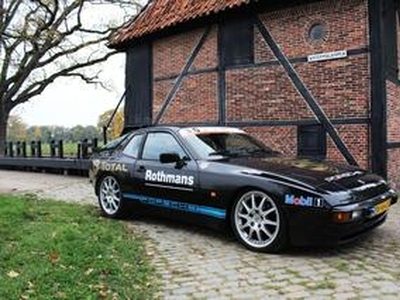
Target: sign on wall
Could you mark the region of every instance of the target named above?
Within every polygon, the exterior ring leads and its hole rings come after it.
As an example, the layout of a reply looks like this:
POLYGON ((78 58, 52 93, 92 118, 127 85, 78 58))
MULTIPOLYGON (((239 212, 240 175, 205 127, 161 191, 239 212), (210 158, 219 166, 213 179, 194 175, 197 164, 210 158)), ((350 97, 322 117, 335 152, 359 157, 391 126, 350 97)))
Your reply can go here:
POLYGON ((323 53, 320 53, 312 55, 310 55, 306 58, 309 63, 314 62, 332 60, 346 58, 348 55, 347 50, 343 50, 339 51, 323 53))

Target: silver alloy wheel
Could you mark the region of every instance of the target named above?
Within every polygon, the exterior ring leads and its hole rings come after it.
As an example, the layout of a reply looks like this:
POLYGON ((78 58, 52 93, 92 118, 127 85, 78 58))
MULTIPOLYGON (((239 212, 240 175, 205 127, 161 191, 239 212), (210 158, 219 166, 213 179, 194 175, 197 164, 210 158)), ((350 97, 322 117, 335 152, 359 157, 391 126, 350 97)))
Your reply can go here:
POLYGON ((99 193, 100 203, 103 209, 108 215, 112 215, 116 214, 121 204, 121 194, 120 187, 116 179, 111 176, 103 178, 101 183, 99 193))
POLYGON ((235 222, 235 226, 238 233, 243 241, 250 246, 256 248, 263 248, 269 246, 277 237, 280 227, 280 217, 278 209, 274 201, 261 191, 250 191, 241 196, 236 205, 234 214, 235 222))

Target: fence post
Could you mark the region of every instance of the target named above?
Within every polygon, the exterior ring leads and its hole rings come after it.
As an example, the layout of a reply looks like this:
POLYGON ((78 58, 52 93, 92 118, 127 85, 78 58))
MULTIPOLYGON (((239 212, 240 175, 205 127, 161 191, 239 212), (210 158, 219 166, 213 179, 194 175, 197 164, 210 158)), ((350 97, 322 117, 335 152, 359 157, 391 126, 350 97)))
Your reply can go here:
POLYGON ((40 158, 42 157, 42 145, 40 139, 37 143, 37 157, 40 158))
POLYGON ((16 143, 16 157, 21 157, 21 143, 22 142, 18 141, 16 143))
POLYGON ((9 142, 8 145, 9 157, 14 157, 14 155, 13 142, 9 142))
POLYGON ((35 141, 31 141, 30 145, 31 151, 31 155, 32 157, 36 157, 36 143, 35 141))
POLYGON ((84 139, 82 145, 82 158, 85 159, 88 157, 88 139, 84 139))
POLYGON ((82 154, 82 145, 80 141, 77 143, 77 158, 80 159, 82 154))
POLYGON ((92 151, 93 153, 93 149, 98 147, 98 138, 94 138, 92 142, 92 148, 93 146, 92 151))
POLYGON ((25 159, 27 156, 27 148, 26 141, 23 141, 22 144, 22 155, 25 159))
POLYGON ((59 140, 58 145, 59 153, 58 151, 59 158, 64 158, 64 153, 63 144, 63 140, 59 140))
POLYGON ((55 140, 51 140, 50 143, 50 155, 53 159, 56 155, 56 147, 55 140))

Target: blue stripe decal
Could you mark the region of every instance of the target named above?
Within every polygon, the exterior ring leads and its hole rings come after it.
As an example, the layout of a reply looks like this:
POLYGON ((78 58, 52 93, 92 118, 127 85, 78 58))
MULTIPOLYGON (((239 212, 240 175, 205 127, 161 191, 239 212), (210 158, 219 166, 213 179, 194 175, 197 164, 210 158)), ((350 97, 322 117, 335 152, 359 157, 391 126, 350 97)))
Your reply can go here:
POLYGON ((164 199, 151 197, 129 193, 124 193, 123 196, 130 199, 139 201, 140 203, 155 206, 182 211, 209 216, 220 219, 225 219, 226 215, 226 211, 225 210, 212 207, 198 205, 194 204, 186 203, 164 199))

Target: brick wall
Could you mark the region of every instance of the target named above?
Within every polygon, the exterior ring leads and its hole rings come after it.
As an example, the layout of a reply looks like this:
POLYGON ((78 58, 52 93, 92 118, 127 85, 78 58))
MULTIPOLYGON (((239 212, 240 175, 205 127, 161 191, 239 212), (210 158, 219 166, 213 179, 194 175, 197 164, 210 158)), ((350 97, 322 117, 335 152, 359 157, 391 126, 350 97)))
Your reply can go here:
MULTIPOLYGON (((400 143, 400 86, 390 81, 387 81, 387 114, 388 134, 387 139, 388 143, 400 143)), ((398 188, 400 188, 400 149, 388 149, 388 174, 391 181, 398 188)))
POLYGON ((400 142, 400 86, 390 81, 387 81, 387 113, 388 131, 388 135, 387 139, 389 143, 392 142, 400 142))
MULTIPOLYGON (((369 144, 369 138, 370 134, 368 125, 339 125, 337 127, 339 135, 347 146, 352 154, 355 158, 362 168, 367 169, 370 167, 369 162, 369 157, 370 153, 369 147, 365 147, 369 144)), ((328 138, 328 144, 327 159, 329 160, 341 162, 345 163, 345 159, 334 145, 332 139, 328 138)))
MULTIPOLYGON (((262 14, 262 19, 285 54, 292 59, 303 59, 311 54, 342 50, 362 49, 368 47, 369 38, 367 0, 353 0, 343 1, 327 0, 315 3, 262 14), (309 41, 308 34, 310 26, 316 23, 323 23, 327 29, 327 37, 321 42, 309 41)), ((282 67, 275 63, 276 59, 266 45, 257 29, 255 29, 255 65, 244 68, 230 69, 226 71, 226 94, 227 122, 254 121, 292 121, 314 119, 314 115, 292 84, 282 67)), ((299 62, 294 65, 300 76, 330 118, 368 118, 370 107, 369 55, 364 52, 339 60, 311 63, 299 62)), ((209 70, 218 66, 218 28, 214 27, 193 66, 191 71, 201 71, 208 68, 207 73, 192 74, 185 79, 173 102, 162 119, 162 123, 199 122, 218 122, 218 74, 209 70)), ((199 29, 158 40, 153 44, 154 68, 153 102, 154 104, 153 115, 156 115, 173 84, 175 78, 162 80, 164 76, 178 76, 204 29, 199 29)), ((292 155, 297 154, 297 126, 283 126, 281 127, 248 127, 247 129, 279 151, 292 155)), ((368 167, 369 145, 369 129, 367 125, 339 125, 337 129, 352 153, 363 167, 368 167)), ((342 161, 343 157, 329 138, 328 141, 328 159, 342 161)))
POLYGON ((246 132, 250 133, 259 139, 263 141, 271 148, 275 150, 286 154, 292 156, 297 156, 297 126, 275 126, 273 127, 245 127, 246 132))
MULTIPOLYGON (((297 57, 301 57, 316 53, 358 48, 367 46, 369 33, 368 22, 368 14, 367 1, 363 0, 353 0, 343 1, 327 0, 305 5, 298 6, 273 12, 268 12, 260 16, 272 34, 284 53, 290 58, 297 57), (309 40, 308 33, 311 26, 317 23, 321 23, 325 25, 327 29, 327 37, 321 42, 314 42, 309 40)), ((258 57, 268 56, 268 54, 259 55, 264 51, 257 49, 258 57)), ((263 44, 263 41, 257 41, 257 45, 263 44)), ((260 40, 260 35, 256 35, 256 39, 260 40)))
POLYGON ((400 149, 389 149, 388 152, 388 177, 393 187, 397 189, 400 189, 400 171, 399 173, 400 167, 400 149))
MULTIPOLYGON (((186 77, 176 95, 160 122, 166 124, 188 122, 217 122, 218 116, 218 105, 217 72, 211 72, 191 75, 186 77)), ((153 43, 153 66, 154 64, 153 76, 155 80, 153 84, 153 116, 157 116, 168 94, 172 88, 176 77, 179 75, 193 50, 204 32, 204 28, 158 40, 153 43), (166 78, 171 76, 175 78, 166 78)), ((197 56, 190 70, 191 71, 200 71, 206 69, 216 68, 218 66, 217 43, 217 39, 218 31, 215 25, 197 56)))

